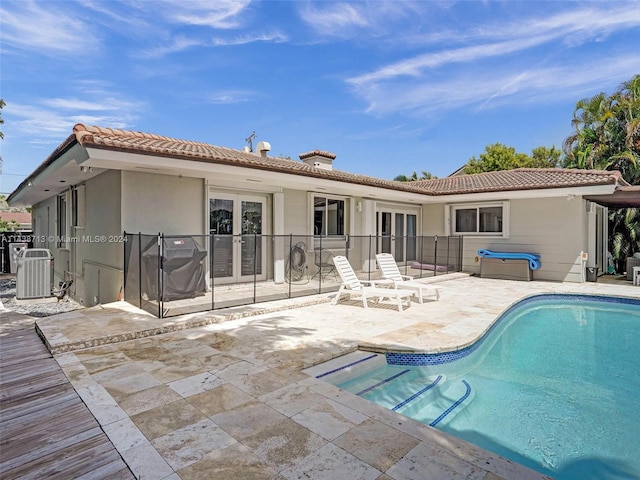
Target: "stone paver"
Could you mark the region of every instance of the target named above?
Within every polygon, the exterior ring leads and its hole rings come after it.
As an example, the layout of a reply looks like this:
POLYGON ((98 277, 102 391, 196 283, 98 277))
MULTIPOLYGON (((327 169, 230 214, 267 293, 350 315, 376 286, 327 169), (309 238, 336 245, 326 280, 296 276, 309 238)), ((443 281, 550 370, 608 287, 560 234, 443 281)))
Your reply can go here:
POLYGON ((97 311, 97 321, 88 321, 94 310, 37 320, 40 328, 57 350, 56 359, 136 475, 161 479, 236 478, 279 479, 312 478, 409 479, 413 478, 538 479, 545 477, 512 462, 374 404, 305 374, 302 370, 364 347, 373 350, 433 352, 460 348, 476 340, 509 305, 533 293, 593 293, 638 297, 638 287, 585 283, 513 282, 465 277, 439 283, 441 300, 414 303, 403 312, 373 304, 366 311, 360 302, 342 301, 333 307, 324 300, 296 308, 253 309, 261 316, 237 309, 226 319, 222 311, 188 315, 186 319, 170 319, 177 327, 169 331, 166 322, 117 304, 97 311), (111 329, 105 338, 103 329, 126 324, 126 336, 111 329), (137 338, 132 323, 146 326, 145 334, 137 338))

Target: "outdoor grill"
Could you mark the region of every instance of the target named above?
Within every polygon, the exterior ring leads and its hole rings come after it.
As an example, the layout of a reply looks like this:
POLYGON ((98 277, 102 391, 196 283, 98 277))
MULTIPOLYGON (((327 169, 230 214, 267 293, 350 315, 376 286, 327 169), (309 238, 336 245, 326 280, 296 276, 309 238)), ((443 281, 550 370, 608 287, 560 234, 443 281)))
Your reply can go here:
MULTIPOLYGON (((160 267, 161 271, 162 287, 160 298, 164 301, 168 301, 192 298, 205 294, 207 290, 204 261, 207 256, 207 251, 200 247, 192 237, 164 237, 162 245, 162 261, 160 267)), ((142 258, 145 265, 147 285, 147 295, 149 299, 158 299, 158 246, 154 241, 142 254, 142 258)))

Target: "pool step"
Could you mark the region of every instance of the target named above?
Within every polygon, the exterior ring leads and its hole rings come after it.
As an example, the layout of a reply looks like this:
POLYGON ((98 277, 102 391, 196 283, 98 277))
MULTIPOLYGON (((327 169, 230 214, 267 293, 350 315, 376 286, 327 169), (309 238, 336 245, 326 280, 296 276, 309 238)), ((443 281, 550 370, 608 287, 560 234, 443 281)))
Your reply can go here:
POLYGON ((438 389, 437 394, 411 402, 396 410, 397 412, 415 419, 421 422, 434 426, 450 421, 453 417, 463 411, 466 406, 472 401, 474 395, 474 391, 469 383, 465 380, 448 381, 438 389))
POLYGON ((367 399, 384 407, 432 426, 445 424, 462 411, 473 399, 474 391, 469 383, 465 380, 448 381, 444 374, 428 373, 424 370, 403 366, 388 366, 385 356, 369 352, 357 351, 352 353, 304 370, 307 374, 326 381, 342 389, 367 399))
POLYGON ((325 381, 334 385, 338 385, 352 378, 366 375, 370 372, 386 364, 385 356, 370 352, 356 351, 351 353, 303 370, 306 374, 325 381))
POLYGON ((438 394, 438 389, 445 379, 444 375, 426 375, 421 371, 413 369, 400 369, 395 379, 390 379, 378 387, 353 392, 369 400, 392 410, 397 410, 409 403, 420 400, 423 401, 438 394))

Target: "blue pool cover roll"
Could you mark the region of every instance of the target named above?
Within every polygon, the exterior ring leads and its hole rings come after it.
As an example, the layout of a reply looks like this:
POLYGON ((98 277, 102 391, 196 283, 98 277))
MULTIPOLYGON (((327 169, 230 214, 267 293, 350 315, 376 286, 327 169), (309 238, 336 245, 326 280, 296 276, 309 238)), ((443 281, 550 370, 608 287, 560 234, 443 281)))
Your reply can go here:
POLYGON ((505 259, 520 259, 529 261, 529 263, 531 270, 538 270, 541 266, 540 255, 536 254, 521 252, 495 252, 490 250, 482 249, 477 252, 479 256, 488 258, 505 259))

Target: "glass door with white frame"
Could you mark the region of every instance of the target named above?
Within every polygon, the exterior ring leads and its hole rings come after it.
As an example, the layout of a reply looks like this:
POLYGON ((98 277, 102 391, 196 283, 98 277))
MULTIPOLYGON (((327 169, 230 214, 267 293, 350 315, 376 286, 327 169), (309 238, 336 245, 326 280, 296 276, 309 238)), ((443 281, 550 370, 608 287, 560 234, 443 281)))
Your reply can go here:
POLYGON ((234 283, 246 281, 266 279, 266 263, 264 230, 267 206, 266 197, 229 194, 211 194, 209 201, 209 229, 211 236, 210 254, 211 258, 211 274, 216 283, 234 283))
POLYGON ((417 213, 410 213, 406 211, 388 208, 381 208, 377 213, 376 224, 378 241, 377 248, 379 253, 392 253, 397 263, 403 263, 417 259, 417 213))

